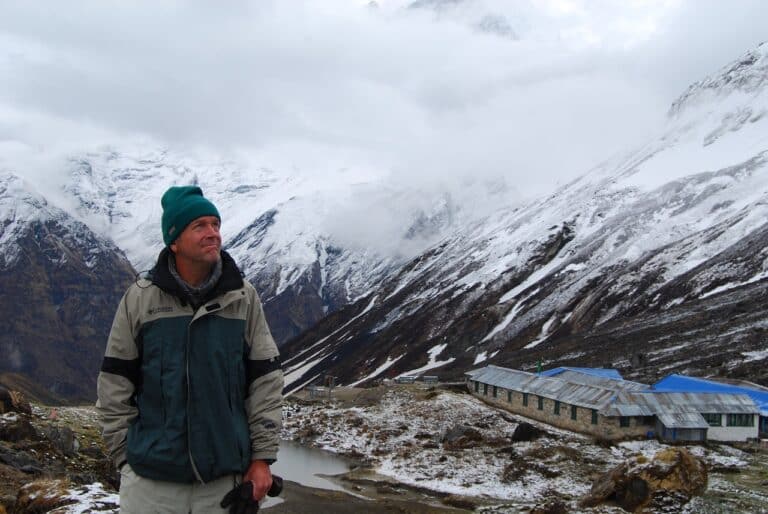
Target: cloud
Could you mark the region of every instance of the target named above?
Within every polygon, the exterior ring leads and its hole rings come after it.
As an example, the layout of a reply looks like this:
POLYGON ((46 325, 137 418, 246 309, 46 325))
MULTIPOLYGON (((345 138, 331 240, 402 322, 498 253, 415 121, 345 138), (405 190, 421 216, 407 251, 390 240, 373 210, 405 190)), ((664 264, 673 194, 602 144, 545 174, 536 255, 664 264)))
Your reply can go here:
POLYGON ((381 0, 375 10, 360 2, 319 0, 286 2, 266 1, 227 4, 156 2, 5 3, 0 9, 0 111, 15 113, 0 123, 0 140, 17 142, 33 150, 57 148, 64 152, 139 136, 164 144, 213 147, 223 153, 246 150, 269 160, 265 165, 277 170, 321 173, 330 166, 387 169, 393 180, 423 188, 460 188, 469 176, 488 181, 500 178, 523 194, 538 194, 581 173, 618 150, 638 143, 658 125, 674 97, 690 82, 720 67, 755 45, 767 4, 756 0, 731 2, 666 0, 619 2, 581 0, 424 2, 426 8, 408 8, 413 2, 381 0), (491 14, 509 33, 483 32, 481 22, 491 14))
POLYGON ((765 21, 768 17, 768 3, 761 0, 735 0, 729 3, 716 0, 689 0, 670 10, 669 16, 661 20, 653 37, 633 55, 633 59, 627 62, 626 71, 644 83, 647 89, 655 89, 666 97, 677 97, 692 83, 710 75, 768 39, 768 32, 765 28, 765 21))

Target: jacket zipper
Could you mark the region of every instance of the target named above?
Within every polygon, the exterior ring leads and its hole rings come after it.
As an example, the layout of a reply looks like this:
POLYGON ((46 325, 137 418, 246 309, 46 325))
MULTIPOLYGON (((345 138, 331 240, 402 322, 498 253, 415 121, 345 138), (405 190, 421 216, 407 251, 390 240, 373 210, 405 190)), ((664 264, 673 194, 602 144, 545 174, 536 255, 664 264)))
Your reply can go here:
POLYGON ((191 404, 191 392, 189 368, 189 358, 191 334, 191 326, 194 321, 194 313, 193 315, 193 320, 189 322, 187 333, 185 361, 186 382, 187 392, 187 440, 188 454, 194 475, 201 484, 205 484, 205 482, 202 478, 194 461, 191 445, 191 412, 190 408, 191 404))
MULTIPOLYGON (((202 484, 206 483, 202 478, 196 465, 192 454, 191 441, 191 418, 190 414, 191 398, 191 392, 189 366, 189 360, 191 336, 191 326, 197 318, 196 314, 203 306, 193 313, 193 317, 188 325, 187 330, 185 364, 187 395, 187 440, 188 454, 193 472, 197 480, 202 484)), ((219 307, 210 311, 204 312, 203 315, 220 310, 225 306, 230 304, 235 300, 231 300, 225 304, 219 303, 219 307)))

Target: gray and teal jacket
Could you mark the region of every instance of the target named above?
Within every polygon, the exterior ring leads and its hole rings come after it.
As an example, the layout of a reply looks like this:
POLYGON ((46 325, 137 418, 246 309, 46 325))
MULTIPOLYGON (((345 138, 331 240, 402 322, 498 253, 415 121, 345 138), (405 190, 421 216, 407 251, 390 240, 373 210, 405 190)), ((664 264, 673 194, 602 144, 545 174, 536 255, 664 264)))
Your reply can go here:
POLYGON ((281 414, 283 380, 278 350, 269 331, 258 295, 252 286, 244 280, 231 257, 222 251, 222 276, 200 307, 194 308, 169 271, 167 264, 169 250, 165 249, 147 278, 139 278, 123 296, 113 322, 97 387, 97 407, 110 456, 119 468, 126 460, 138 475, 151 479, 185 483, 206 482, 228 474, 243 473, 254 459, 274 461, 277 456, 281 414))

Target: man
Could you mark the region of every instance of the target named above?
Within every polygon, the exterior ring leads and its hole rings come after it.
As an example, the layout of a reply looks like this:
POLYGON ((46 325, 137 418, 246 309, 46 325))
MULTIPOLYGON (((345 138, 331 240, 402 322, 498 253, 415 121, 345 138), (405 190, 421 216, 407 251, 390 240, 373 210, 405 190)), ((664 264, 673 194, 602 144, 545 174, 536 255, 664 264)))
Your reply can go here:
POLYGON ((169 188, 162 198, 162 228, 165 245, 153 269, 129 288, 120 302, 111 330, 97 387, 97 408, 110 455, 121 474, 120 501, 123 514, 225 512, 218 503, 241 479, 252 484, 252 502, 262 499, 273 482, 269 466, 277 457, 283 382, 278 350, 271 336, 257 293, 243 278, 232 258, 221 249, 220 213, 196 185, 169 188))

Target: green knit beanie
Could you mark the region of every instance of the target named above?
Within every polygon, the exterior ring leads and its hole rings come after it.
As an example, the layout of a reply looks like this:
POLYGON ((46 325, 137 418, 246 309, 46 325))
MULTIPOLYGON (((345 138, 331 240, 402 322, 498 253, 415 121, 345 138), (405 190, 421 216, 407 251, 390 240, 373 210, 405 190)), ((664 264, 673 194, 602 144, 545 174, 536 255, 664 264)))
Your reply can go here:
POLYGON ((218 211, 214 205, 204 197, 201 188, 197 186, 173 186, 168 189, 161 198, 161 204, 163 208, 162 224, 163 239, 167 247, 173 243, 189 223, 202 216, 214 216, 221 219, 218 211))

